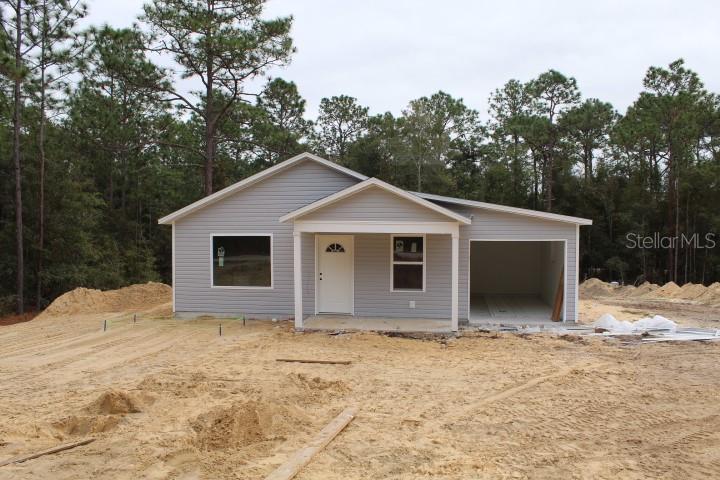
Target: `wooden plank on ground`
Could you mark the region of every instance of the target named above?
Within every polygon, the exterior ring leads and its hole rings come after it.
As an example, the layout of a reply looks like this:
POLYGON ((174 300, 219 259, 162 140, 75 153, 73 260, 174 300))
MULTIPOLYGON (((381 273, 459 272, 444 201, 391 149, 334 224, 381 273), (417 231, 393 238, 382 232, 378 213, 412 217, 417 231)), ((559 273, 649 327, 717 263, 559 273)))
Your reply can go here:
POLYGON ((279 362, 302 363, 325 364, 338 364, 347 365, 352 362, 348 360, 324 360, 302 359, 295 359, 279 358, 275 360, 279 362))
POLYGON ((305 447, 298 451, 279 467, 264 479, 266 480, 289 480, 296 476, 302 468, 310 462, 314 455, 320 451, 326 446, 355 418, 357 411, 355 408, 348 408, 341 412, 337 417, 318 433, 305 447))
POLYGON ((93 438, 86 438, 84 440, 63 444, 44 450, 31 454, 22 455, 0 462, 0 467, 16 463, 21 463, 42 456, 60 452, 91 443, 96 439, 93 438))

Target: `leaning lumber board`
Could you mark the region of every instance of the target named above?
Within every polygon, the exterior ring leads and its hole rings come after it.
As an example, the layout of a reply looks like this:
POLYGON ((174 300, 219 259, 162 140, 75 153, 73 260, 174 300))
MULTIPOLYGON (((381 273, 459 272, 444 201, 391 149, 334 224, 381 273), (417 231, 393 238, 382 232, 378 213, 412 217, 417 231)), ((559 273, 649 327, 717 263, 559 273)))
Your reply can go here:
POLYGON ((356 414, 356 408, 347 408, 341 413, 315 436, 305 447, 298 451, 279 467, 267 476, 265 480, 289 480, 296 476, 302 468, 310 462, 314 455, 320 451, 326 446, 353 420, 356 414))
POLYGON ((352 362, 348 360, 323 360, 301 359, 295 359, 279 358, 275 360, 279 362, 302 363, 327 364, 338 364, 347 365, 352 362))
POLYGON ((2 462, 0 462, 0 467, 16 463, 21 463, 42 456, 60 452, 91 443, 96 439, 93 438, 87 438, 80 441, 63 444, 44 450, 32 454, 28 454, 15 457, 2 462))
POLYGON ((560 322, 564 298, 564 266, 560 272, 559 283, 556 292, 552 313, 551 318, 552 322, 560 322))

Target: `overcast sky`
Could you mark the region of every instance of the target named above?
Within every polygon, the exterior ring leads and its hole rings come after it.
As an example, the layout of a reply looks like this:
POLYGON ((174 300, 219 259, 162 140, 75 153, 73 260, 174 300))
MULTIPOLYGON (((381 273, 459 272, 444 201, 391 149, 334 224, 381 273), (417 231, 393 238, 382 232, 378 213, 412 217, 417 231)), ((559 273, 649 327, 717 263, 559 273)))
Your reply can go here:
MULTIPOLYGON (((415 0, 268 0, 266 16, 294 15, 292 34, 297 50, 289 67, 274 71, 272 75, 296 82, 303 97, 307 99, 309 116, 314 116, 321 98, 342 94, 354 96, 374 114, 389 111, 398 115, 410 100, 442 90, 462 99, 485 116, 489 94, 513 77, 525 82, 551 67, 577 79, 583 95, 609 101, 621 112, 633 102, 641 88, 645 71, 652 65, 665 65, 680 57, 684 58, 688 67, 698 72, 709 90, 720 93, 720 0, 603 0, 599 1, 561 0, 527 1, 415 0)), ((116 27, 132 25, 145 0, 88 0, 90 14, 87 22, 95 24, 108 23, 116 27)))

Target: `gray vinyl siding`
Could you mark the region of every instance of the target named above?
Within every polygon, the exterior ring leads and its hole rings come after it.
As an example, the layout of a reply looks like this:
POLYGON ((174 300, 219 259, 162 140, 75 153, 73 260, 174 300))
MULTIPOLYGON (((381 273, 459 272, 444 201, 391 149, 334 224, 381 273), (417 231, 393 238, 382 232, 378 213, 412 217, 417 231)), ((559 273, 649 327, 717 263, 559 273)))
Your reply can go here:
MULTIPOLYGON (((280 224, 277 219, 285 214, 355 184, 358 180, 312 161, 303 161, 231 196, 177 221, 175 228, 176 266, 175 276, 176 310, 180 315, 206 313, 286 318, 292 316, 294 311, 293 274, 293 223, 280 224), (211 233, 253 233, 273 235, 273 289, 260 289, 210 288, 211 264, 210 237, 211 233)), ((303 235, 303 281, 305 285, 314 281, 313 235, 303 235)), ((306 312, 314 311, 314 294, 311 290, 304 295, 306 312)))
POLYGON ((451 218, 434 211, 426 207, 410 201, 386 190, 372 186, 350 196, 315 211, 302 216, 302 220, 329 221, 340 221, 344 220, 361 221, 407 221, 442 222, 455 221, 451 218))
MULTIPOLYGON (((312 161, 304 161, 177 221, 175 227, 175 290, 176 312, 180 315, 212 314, 238 316, 287 318, 294 315, 292 222, 281 224, 277 219, 288 213, 357 183, 356 179, 312 161), (211 288, 211 238, 212 234, 252 233, 273 235, 273 289, 211 288)), ((390 234, 356 234, 355 239, 355 315, 363 316, 449 319, 451 312, 451 235, 427 235, 426 262, 426 288, 424 292, 390 292, 390 234), (415 309, 408 307, 411 300, 416 301, 415 309)), ((576 225, 449 204, 440 203, 445 207, 472 218, 472 225, 460 225, 459 276, 459 316, 466 319, 468 315, 468 278, 469 240, 510 239, 567 240, 567 284, 566 313, 568 322, 575 320, 576 272, 576 225)), ((304 220, 450 221, 448 217, 415 204, 383 190, 373 187, 306 216, 304 220)), ((307 315, 315 314, 315 234, 303 233, 302 238, 302 255, 303 312, 307 315)))
POLYGON ((441 205, 468 217, 472 216, 472 225, 460 225, 459 256, 459 318, 468 319, 469 285, 469 240, 566 240, 567 294, 565 305, 566 321, 576 321, 576 306, 575 302, 577 285, 576 266, 576 224, 539 219, 515 214, 492 212, 483 209, 442 203, 441 205))
POLYGON ((449 319, 451 314, 451 235, 426 235, 426 283, 424 292, 391 292, 390 280, 391 276, 391 236, 387 234, 357 234, 355 238, 355 314, 359 316, 371 316, 399 318, 430 318, 449 319), (413 299, 416 303, 415 309, 411 309, 408 304, 413 299))

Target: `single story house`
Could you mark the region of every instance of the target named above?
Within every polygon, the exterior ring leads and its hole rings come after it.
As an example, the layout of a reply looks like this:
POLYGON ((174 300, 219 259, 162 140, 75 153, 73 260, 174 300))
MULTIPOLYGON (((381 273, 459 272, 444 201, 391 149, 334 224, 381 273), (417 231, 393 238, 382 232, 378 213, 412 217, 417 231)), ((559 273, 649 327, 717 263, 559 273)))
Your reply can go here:
POLYGON ((324 315, 344 318, 345 322, 366 319, 427 319, 442 323, 448 331, 457 331, 460 323, 476 324, 521 321, 577 321, 579 227, 593 223, 586 219, 424 193, 406 191, 375 178, 370 178, 320 157, 307 153, 291 158, 191 204, 159 220, 172 226, 173 311, 178 318, 205 315, 263 318, 294 319, 296 329, 309 327, 308 322, 324 315))

